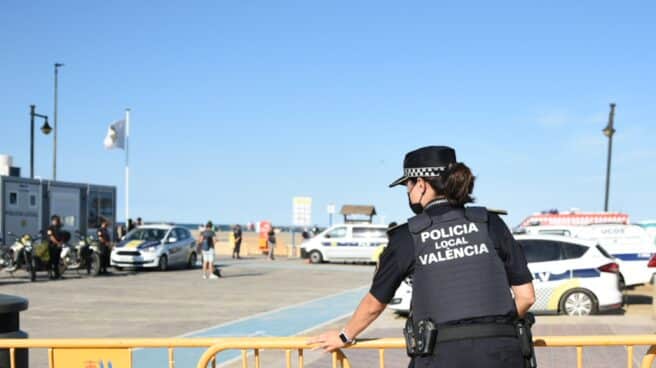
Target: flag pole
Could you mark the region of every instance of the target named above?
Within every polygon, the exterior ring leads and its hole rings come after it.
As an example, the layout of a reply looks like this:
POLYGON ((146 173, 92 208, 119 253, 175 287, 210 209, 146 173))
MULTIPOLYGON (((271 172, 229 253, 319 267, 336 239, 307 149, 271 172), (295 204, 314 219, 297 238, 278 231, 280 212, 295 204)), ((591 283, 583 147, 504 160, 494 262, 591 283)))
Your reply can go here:
POLYGON ((126 123, 125 132, 125 219, 126 227, 129 217, 129 146, 130 124, 130 110, 128 107, 125 111, 125 125, 126 123))

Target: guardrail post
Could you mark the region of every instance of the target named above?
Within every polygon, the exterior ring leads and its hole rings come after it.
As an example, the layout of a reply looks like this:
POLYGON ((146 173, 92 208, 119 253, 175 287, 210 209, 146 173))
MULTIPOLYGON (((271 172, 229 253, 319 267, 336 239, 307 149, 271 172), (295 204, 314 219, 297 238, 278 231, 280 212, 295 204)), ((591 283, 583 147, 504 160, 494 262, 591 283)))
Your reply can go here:
MULTIPOLYGON (((24 339, 28 337, 28 334, 20 330, 20 319, 19 314, 28 308, 28 300, 17 296, 8 295, 4 294, 0 294, 0 339, 24 339)), ((14 355, 15 368, 28 368, 28 349, 5 349, 0 349, 0 368, 11 368, 11 354, 13 350, 14 355)))

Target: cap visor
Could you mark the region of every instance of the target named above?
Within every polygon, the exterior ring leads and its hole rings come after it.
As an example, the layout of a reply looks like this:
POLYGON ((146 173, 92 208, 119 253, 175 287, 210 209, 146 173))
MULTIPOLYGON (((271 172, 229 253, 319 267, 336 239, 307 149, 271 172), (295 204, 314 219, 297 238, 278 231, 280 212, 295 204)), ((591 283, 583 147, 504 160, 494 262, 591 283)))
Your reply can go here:
POLYGON ((388 186, 391 188, 395 186, 403 184, 408 180, 410 179, 409 177, 405 176, 403 176, 392 183, 388 186))

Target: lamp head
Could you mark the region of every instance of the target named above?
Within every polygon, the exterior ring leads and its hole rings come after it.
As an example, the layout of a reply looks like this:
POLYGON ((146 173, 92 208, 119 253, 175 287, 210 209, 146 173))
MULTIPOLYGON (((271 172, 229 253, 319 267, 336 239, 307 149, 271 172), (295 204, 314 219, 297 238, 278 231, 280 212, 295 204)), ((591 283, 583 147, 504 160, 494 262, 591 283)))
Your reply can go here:
POLYGON ((47 119, 46 119, 42 127, 40 128, 42 132, 46 135, 48 135, 52 130, 51 126, 48 123, 47 119))
POLYGON ((611 138, 614 134, 616 131, 615 129, 610 127, 611 126, 606 126, 602 131, 605 136, 609 138, 611 138))

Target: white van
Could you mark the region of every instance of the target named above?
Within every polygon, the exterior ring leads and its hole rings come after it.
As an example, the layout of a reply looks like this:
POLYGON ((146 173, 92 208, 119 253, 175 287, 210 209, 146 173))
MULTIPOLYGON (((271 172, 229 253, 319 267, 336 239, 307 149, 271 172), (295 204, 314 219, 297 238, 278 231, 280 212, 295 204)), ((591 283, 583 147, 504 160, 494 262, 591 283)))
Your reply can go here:
POLYGON ((386 246, 388 242, 387 229, 386 225, 360 224, 343 224, 333 226, 304 242, 300 248, 302 258, 309 259, 311 263, 332 262, 357 262, 374 263, 382 247, 386 246))
POLYGON ((620 267, 620 273, 626 286, 638 285, 650 282, 654 271, 647 266, 651 257, 656 251, 656 246, 652 237, 643 227, 635 225, 619 224, 592 224, 583 226, 528 226, 522 229, 529 235, 559 235, 595 241, 611 254, 616 260, 620 267))

